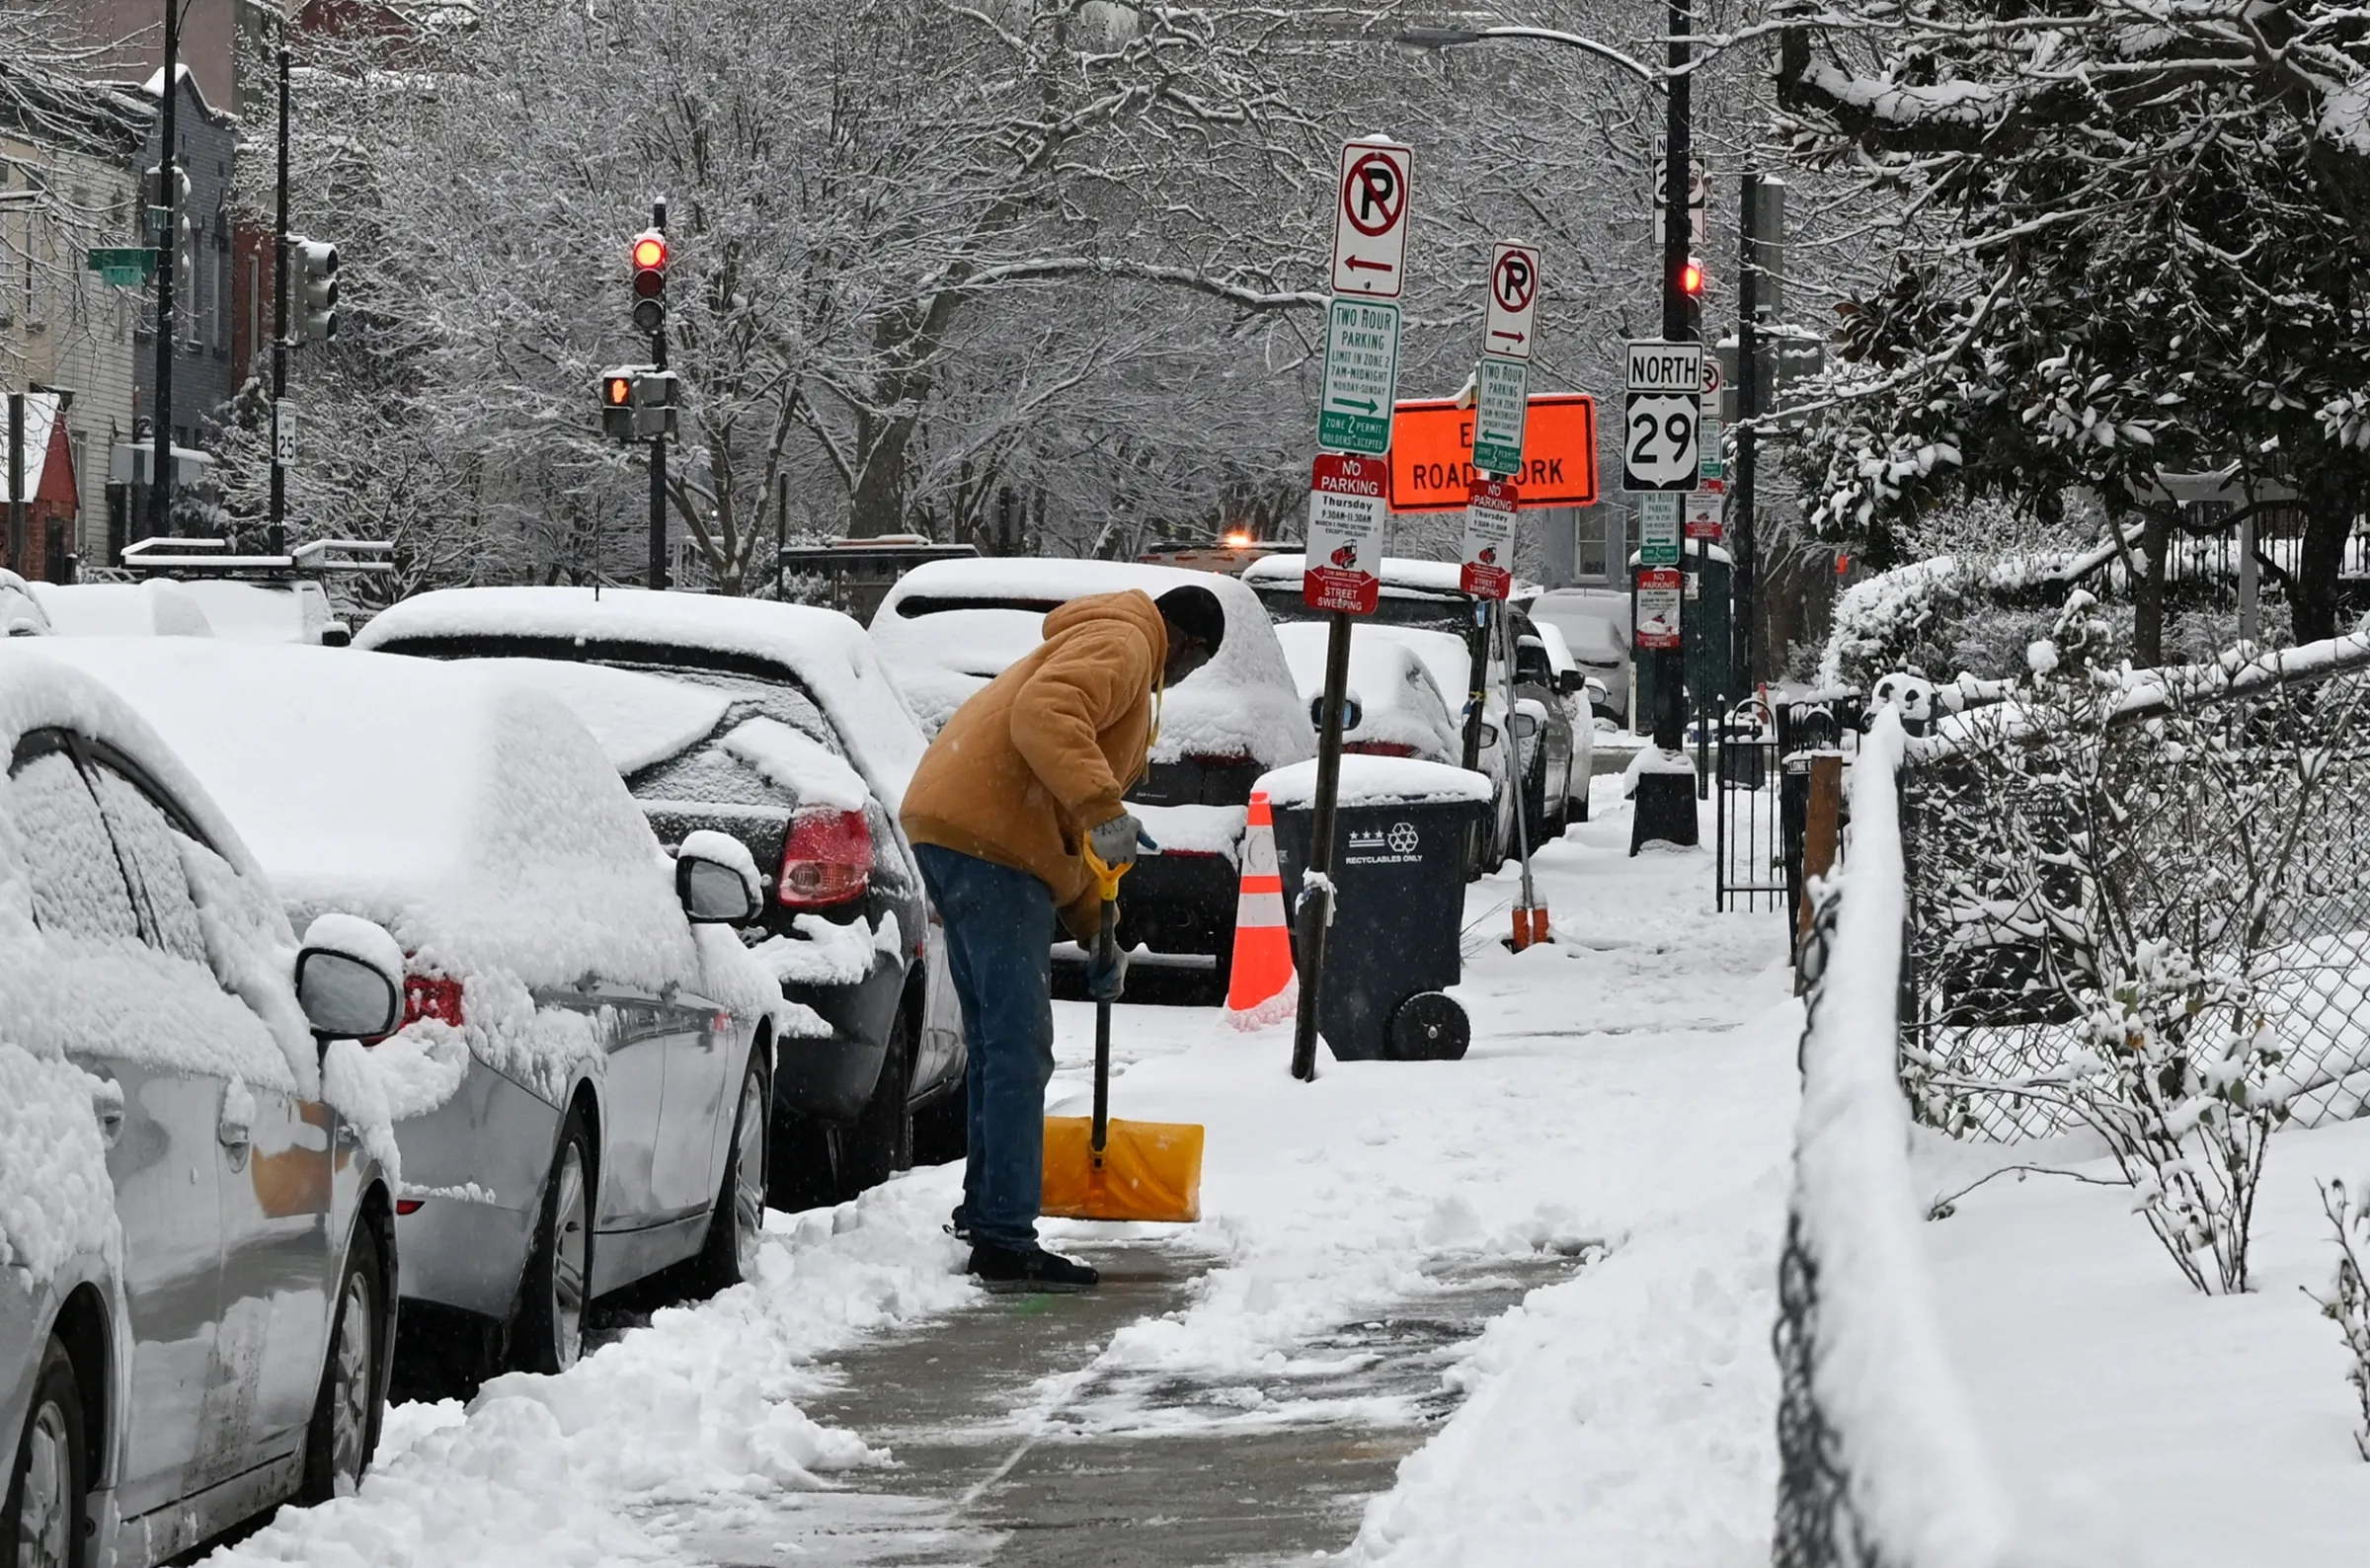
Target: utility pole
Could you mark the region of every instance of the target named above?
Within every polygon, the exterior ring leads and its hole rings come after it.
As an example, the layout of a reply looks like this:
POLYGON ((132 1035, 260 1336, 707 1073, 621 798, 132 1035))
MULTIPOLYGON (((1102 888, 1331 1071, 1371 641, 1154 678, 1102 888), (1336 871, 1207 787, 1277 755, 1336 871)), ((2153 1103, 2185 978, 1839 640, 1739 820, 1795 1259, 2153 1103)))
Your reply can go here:
MULTIPOLYGON (((663 431, 650 438, 650 487, 648 584, 654 590, 668 588, 666 493, 667 483, 667 439, 663 431)), ((663 372, 669 368, 667 335, 663 315, 651 335, 654 367, 663 372)), ((654 201, 652 228, 663 236, 666 230, 667 202, 663 197, 654 201)))
POLYGON ((20 575, 24 575, 29 543, 25 439, 27 423, 26 393, 10 392, 7 396, 7 429, 6 432, 9 497, 6 543, 8 552, 7 566, 20 575))
POLYGON ((287 20, 283 17, 278 21, 277 77, 278 105, 275 254, 272 435, 273 447, 268 522, 268 553, 276 556, 286 554, 284 438, 281 427, 285 412, 288 342, 289 244, 290 55, 286 36, 287 20))
POLYGON ((177 247, 176 214, 178 196, 177 122, 180 0, 164 0, 164 53, 160 130, 159 188, 150 216, 161 206, 164 222, 153 240, 159 251, 157 305, 153 451, 150 491, 150 535, 168 535, 172 482, 172 383, 177 247))
MULTIPOLYGON (((1666 113, 1666 152, 1664 221, 1663 341, 1681 344, 1696 340, 1686 280, 1691 259, 1691 78, 1690 70, 1691 0, 1668 0, 1668 73, 1665 79, 1666 113)), ((1663 750, 1676 750, 1683 745, 1685 722, 1685 657, 1683 649, 1653 649, 1655 693, 1654 742, 1663 750)))
POLYGON ((1732 687, 1740 700, 1752 691, 1754 668, 1753 647, 1757 628, 1757 552, 1754 485, 1757 438, 1753 421, 1759 409, 1758 318, 1763 258, 1759 228, 1762 185, 1759 173, 1748 168, 1741 179, 1740 267, 1738 297, 1736 468, 1730 484, 1734 567, 1732 604, 1732 687))

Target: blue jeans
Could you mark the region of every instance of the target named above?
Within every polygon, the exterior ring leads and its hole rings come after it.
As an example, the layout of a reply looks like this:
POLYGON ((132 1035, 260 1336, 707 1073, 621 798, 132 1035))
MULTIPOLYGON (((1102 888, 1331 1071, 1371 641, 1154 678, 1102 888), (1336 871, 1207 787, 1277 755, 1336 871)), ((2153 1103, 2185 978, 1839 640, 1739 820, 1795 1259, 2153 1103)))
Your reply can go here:
POLYGON ((950 973, 958 995, 967 1041, 968 1154, 963 1202, 953 1214, 953 1225, 976 1241, 1021 1251, 1035 1246, 1042 1192, 1044 1094, 1054 1068, 1050 981, 1056 914, 1050 890, 1038 877, 937 845, 916 844, 914 852, 944 929, 950 973))

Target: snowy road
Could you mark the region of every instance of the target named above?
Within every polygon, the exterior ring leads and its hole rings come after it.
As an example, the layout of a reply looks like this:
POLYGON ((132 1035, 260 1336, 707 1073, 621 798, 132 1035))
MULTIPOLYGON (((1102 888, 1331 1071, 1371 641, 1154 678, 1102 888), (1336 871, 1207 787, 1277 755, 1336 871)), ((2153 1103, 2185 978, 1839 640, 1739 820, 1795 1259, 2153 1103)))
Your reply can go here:
MULTIPOLYGON (((1057 1224, 1050 1240, 1099 1253, 1122 1277, 1096 1299, 1030 1306, 983 1295, 957 1274, 961 1252, 939 1229, 957 1183, 953 1170, 918 1171, 838 1211, 773 1217, 758 1282, 628 1330, 566 1376, 502 1378, 473 1406, 402 1407, 360 1495, 281 1518, 213 1560, 355 1565, 868 1562, 1262 1562, 1318 1548, 1362 1564, 1611 1563, 1688 1567, 1765 1562, 1774 1483, 1774 1375, 1767 1345, 1794 1087, 1795 1005, 1787 998, 1777 916, 1710 914, 1707 855, 1626 856, 1628 814, 1601 778, 1598 815, 1539 861, 1558 942, 1518 956, 1498 946, 1512 875, 1470 890, 1465 987, 1476 1042, 1461 1063, 1322 1064, 1312 1086, 1287 1077, 1288 1034, 1234 1035, 1208 1010, 1122 1006, 1114 1111, 1208 1125, 1204 1222, 1187 1232, 1057 1224)), ((1082 1109, 1091 1011, 1064 1003, 1054 1110, 1082 1109)))

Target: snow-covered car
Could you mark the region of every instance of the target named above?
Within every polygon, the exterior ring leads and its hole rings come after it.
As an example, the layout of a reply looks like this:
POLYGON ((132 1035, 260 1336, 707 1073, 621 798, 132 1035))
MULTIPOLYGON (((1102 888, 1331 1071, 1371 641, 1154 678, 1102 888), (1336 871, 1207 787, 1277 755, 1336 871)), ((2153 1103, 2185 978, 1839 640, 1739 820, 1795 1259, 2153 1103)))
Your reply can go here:
POLYGON ((1562 800, 1545 804, 1547 835, 1560 836, 1572 821, 1587 821, 1594 760, 1596 723, 1586 675, 1572 657, 1559 630, 1544 622, 1532 622, 1531 630, 1518 638, 1517 683, 1543 687, 1551 693, 1544 704, 1556 710, 1570 726, 1573 740, 1571 765, 1565 771, 1562 800))
POLYGON ((1077 597, 1135 589, 1156 596, 1181 585, 1205 588, 1217 596, 1226 617, 1224 644, 1208 665, 1163 693, 1147 764, 1126 798, 1161 850, 1142 857, 1122 887, 1120 941, 1163 955, 1212 956, 1223 980, 1230 963, 1239 881, 1236 865, 1252 784, 1263 772, 1313 755, 1314 740, 1306 709, 1255 594, 1227 576, 1146 564, 1052 559, 982 559, 933 562, 911 571, 892 588, 870 622, 874 645, 932 736, 965 700, 1040 644, 1045 615, 1077 597))
POLYGON ((356 1484, 377 1441, 395 1323, 394 1171, 380 1076, 357 1040, 394 1028, 400 1010, 400 955, 387 932, 347 917, 321 922, 299 946, 276 896, 231 824, 150 726, 97 682, 52 661, 45 640, 0 649, 0 753, 12 757, 0 799, 0 1452, 9 1461, 0 1562, 53 1565, 163 1561, 283 1500, 323 1501, 356 1484))
POLYGON ((1541 591, 1523 606, 1539 627, 1554 626, 1561 634, 1571 657, 1585 676, 1601 681, 1607 696, 1597 709, 1615 720, 1626 719, 1631 681, 1629 636, 1631 608, 1628 590, 1605 588, 1558 588, 1541 591))
MULTIPOLYGON (((1478 602, 1461 591, 1459 564, 1386 556, 1380 564, 1382 587, 1375 615, 1361 621, 1360 628, 1404 627, 1446 634, 1462 641, 1467 651, 1462 671, 1434 670, 1445 695, 1455 691, 1453 711, 1462 724, 1469 698, 1474 661, 1483 660, 1486 701, 1502 707, 1506 676, 1504 661, 1488 643, 1476 614, 1478 602)), ((1536 733, 1515 735, 1530 821, 1535 838, 1559 833, 1560 804, 1570 792, 1578 745, 1542 657, 1527 661, 1520 655, 1520 639, 1535 632, 1525 612, 1510 603, 1505 609, 1517 637, 1515 723, 1504 723, 1484 712, 1485 727, 1536 733), (1540 704, 1527 713, 1519 708, 1524 698, 1540 704)), ((1279 625, 1323 618, 1305 605, 1302 591, 1304 556, 1281 553, 1252 564, 1241 576, 1279 625)), ((1514 847, 1512 807, 1502 799, 1497 810, 1498 828, 1482 857, 1487 865, 1499 863, 1514 847)), ((1496 772, 1483 757, 1483 770, 1496 772)))
POLYGON ((371 1047, 401 1161, 394 1229, 402 1253, 403 1351, 424 1377, 469 1383, 500 1367, 556 1372, 577 1360, 587 1301, 687 1261, 704 1287, 732 1283, 751 1266, 764 1206, 767 1084, 778 992, 728 925, 757 914, 756 870, 733 841, 687 843, 671 866, 640 810, 585 726, 549 695, 485 671, 343 650, 193 640, 53 639, 51 656, 98 675, 165 736, 246 837, 298 923, 335 911, 383 923, 405 958, 403 1027, 371 1047))
MULTIPOLYGON (((1353 629, 1342 746, 1346 752, 1410 757, 1456 766, 1462 755, 1462 736, 1452 710, 1423 657, 1403 639, 1353 629)), ((1318 623, 1292 623, 1275 628, 1301 696, 1308 705, 1312 726, 1320 723, 1330 628, 1318 623)))
POLYGON ((148 577, 133 583, 33 584, 30 590, 56 634, 78 636, 192 636, 266 643, 344 644, 349 634, 321 584, 310 579, 263 582, 228 579, 148 577))
POLYGON ((934 1163, 962 1156, 966 1134, 965 1040, 941 943, 929 941, 925 891, 896 814, 926 742, 860 624, 833 610, 713 595, 557 587, 442 589, 397 603, 361 628, 357 648, 445 660, 493 660, 557 696, 589 725, 667 845, 706 828, 741 840, 768 880, 762 919, 743 930, 799 1021, 780 1038, 774 1085, 771 1192, 777 1207, 805 1207, 849 1198, 915 1160, 934 1163))

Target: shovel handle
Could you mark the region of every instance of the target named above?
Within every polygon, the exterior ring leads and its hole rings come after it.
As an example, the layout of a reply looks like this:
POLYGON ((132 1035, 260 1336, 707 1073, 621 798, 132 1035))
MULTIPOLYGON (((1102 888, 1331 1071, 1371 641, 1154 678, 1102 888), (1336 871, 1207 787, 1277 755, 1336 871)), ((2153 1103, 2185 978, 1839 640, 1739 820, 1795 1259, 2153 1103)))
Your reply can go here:
MULTIPOLYGON (((1090 1149, 1098 1159, 1106 1147, 1108 1127, 1108 1086, 1111 1047, 1111 1002, 1098 1000, 1096 1011, 1095 1066, 1090 1149)), ((1101 906, 1096 940, 1098 961, 1107 964, 1116 952, 1116 902, 1106 898, 1101 906)))

